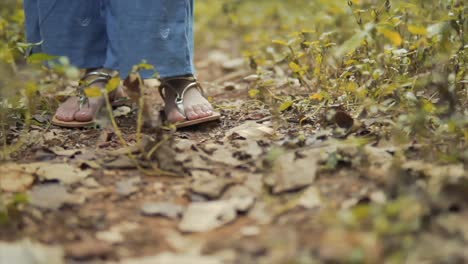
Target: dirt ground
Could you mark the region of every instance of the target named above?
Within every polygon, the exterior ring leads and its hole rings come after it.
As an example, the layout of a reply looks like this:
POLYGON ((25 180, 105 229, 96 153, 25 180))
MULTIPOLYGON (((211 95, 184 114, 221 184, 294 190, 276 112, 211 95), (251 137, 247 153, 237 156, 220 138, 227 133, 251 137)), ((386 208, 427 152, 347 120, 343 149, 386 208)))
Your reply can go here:
MULTIPOLYGON (((418 228, 405 226, 422 225, 429 209, 417 202, 406 202, 403 209, 397 202, 385 209, 384 205, 403 189, 383 176, 398 171, 391 168, 395 149, 380 143, 373 135, 371 126, 361 125, 352 127, 352 135, 370 142, 363 151, 353 146, 348 147, 345 137, 336 134, 350 116, 338 106, 336 122, 328 123, 319 120, 325 114, 319 109, 315 122, 307 122, 301 126, 293 111, 278 121, 267 105, 249 97, 252 74, 243 63, 228 71, 209 59, 198 59, 199 76, 217 108, 223 116, 220 122, 180 130, 172 134, 170 140, 156 151, 155 157, 142 159, 153 144, 150 139, 153 135, 147 131, 141 147, 124 147, 110 127, 98 129, 65 129, 44 125, 32 126, 30 146, 16 158, 16 163, 4 165, 15 171, 29 171, 21 164, 34 164, 33 180, 27 185, 30 203, 19 206, 19 214, 0 230, 1 240, 14 243, 9 254, 29 252, 40 252, 49 259, 64 255, 67 263, 324 263, 352 262, 377 263, 390 251, 397 259, 399 251, 391 237, 406 236, 408 247, 413 246, 415 240, 444 241, 439 233, 427 232, 415 234, 418 228), (151 169, 151 162, 175 175, 166 176, 151 169), (384 232, 381 238, 377 229, 391 228, 398 224, 400 232, 384 232), (395 210, 392 217, 381 217, 382 211, 395 210)), ((130 111, 117 119, 125 139, 131 145, 137 141, 135 122, 137 110, 134 105, 130 111)), ((466 258, 461 242, 451 248, 455 263, 466 258)), ((457 212, 457 216, 466 215, 464 204, 456 203, 443 207, 457 212)), ((410 144, 403 152, 416 156, 421 149, 410 144)), ((416 246, 412 256, 417 260, 420 255, 416 246)), ((442 224, 434 229, 445 228, 442 224)))

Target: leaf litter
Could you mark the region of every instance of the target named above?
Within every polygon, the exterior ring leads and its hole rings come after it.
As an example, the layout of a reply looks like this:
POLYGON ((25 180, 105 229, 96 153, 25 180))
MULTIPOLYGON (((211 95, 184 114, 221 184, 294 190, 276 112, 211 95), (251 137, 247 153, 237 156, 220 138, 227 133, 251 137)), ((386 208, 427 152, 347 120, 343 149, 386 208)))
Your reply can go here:
MULTIPOLYGON (((294 128, 284 125, 275 130, 270 125, 248 120, 241 121, 229 128, 209 135, 195 132, 189 136, 183 132, 177 132, 170 143, 173 153, 160 152, 149 161, 142 144, 122 148, 118 145, 113 148, 116 137, 111 137, 99 150, 84 146, 77 148, 45 147, 54 155, 48 162, 7 163, 0 166, 0 188, 9 193, 27 192, 30 201, 28 206, 42 210, 43 214, 68 215, 68 227, 86 226, 86 236, 82 238, 78 231, 69 233, 73 240, 61 238, 60 233, 49 235, 63 242, 67 259, 88 260, 111 256, 122 259, 122 263, 198 263, 232 263, 233 259, 262 259, 266 263, 278 263, 300 252, 297 241, 304 241, 317 251, 316 259, 339 262, 350 257, 357 247, 364 252, 367 261, 372 262, 380 258, 385 250, 380 233, 372 229, 359 230, 347 229, 348 225, 357 226, 371 221, 390 221, 368 214, 369 210, 378 211, 394 202, 391 198, 396 179, 391 177, 392 171, 409 174, 427 183, 428 194, 439 195, 447 186, 467 179, 466 171, 462 165, 435 165, 419 159, 402 159, 400 155, 412 147, 360 143, 358 138, 347 139, 348 135, 359 132, 352 129, 356 121, 346 112, 337 112, 332 122, 324 121, 331 129, 346 129, 345 136, 325 131, 314 132, 315 127, 310 127, 310 137, 302 140, 285 136, 294 132, 294 128), (161 164, 180 177, 172 178, 148 177, 136 169, 138 165, 148 168, 148 161, 161 164), (272 230, 289 226, 288 246, 271 244, 270 239, 284 239, 282 234, 272 230), (244 250, 246 238, 253 239, 265 248, 251 245, 244 250), (337 212, 332 221, 326 220, 335 207, 337 212), (269 252, 262 258, 255 257, 259 252, 269 252), (298 231, 304 228, 310 234, 304 236, 298 231), (128 255, 128 247, 140 253, 128 255), (212 243, 226 240, 212 249, 212 243), (174 252, 166 253, 166 246, 172 247, 174 252), (316 242, 308 241, 312 233, 316 242), (140 243, 145 246, 138 248, 133 246, 140 243), (277 251, 285 247, 288 251, 277 251), (309 220, 307 224, 299 219, 309 220), (154 254, 155 247, 160 254, 154 254)), ((440 215, 435 224, 449 233, 467 235, 459 215, 440 215)), ((29 220, 29 226, 54 224, 60 226, 59 222, 42 218, 29 220)), ((51 229, 44 227, 46 231, 33 235, 38 238, 46 238, 51 229)), ((391 205, 397 215, 404 209, 395 209, 400 205, 391 205)), ((102 133, 93 138, 98 141, 102 133)), ((151 144, 151 140, 145 140, 144 144, 151 144)), ((63 231, 72 229, 60 227, 63 231)))

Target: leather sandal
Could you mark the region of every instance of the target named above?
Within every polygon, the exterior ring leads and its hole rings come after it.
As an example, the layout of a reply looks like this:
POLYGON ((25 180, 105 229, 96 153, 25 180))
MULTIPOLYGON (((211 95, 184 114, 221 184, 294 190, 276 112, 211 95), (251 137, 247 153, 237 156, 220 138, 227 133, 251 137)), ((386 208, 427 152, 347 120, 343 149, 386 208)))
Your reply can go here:
MULTIPOLYGON (((105 69, 99 69, 97 70, 86 73, 80 81, 78 89, 78 100, 80 105, 80 109, 84 106, 89 103, 88 98, 85 93, 85 89, 92 86, 94 84, 99 82, 103 82, 107 83, 113 78, 117 76, 115 72, 105 69)), ((94 119, 89 121, 84 122, 76 121, 64 121, 60 120, 54 115, 52 119, 51 123, 56 126, 70 128, 79 128, 93 126, 96 124, 94 119)), ((127 97, 123 97, 117 98, 114 92, 110 94, 113 107, 117 107, 129 104, 129 100, 127 97)))
POLYGON ((204 91, 199 83, 196 78, 191 76, 192 77, 182 77, 166 78, 161 80, 161 84, 159 87, 159 92, 162 98, 166 100, 164 92, 165 89, 170 89, 176 92, 175 105, 176 103, 177 108, 181 115, 185 117, 186 120, 184 121, 172 124, 177 128, 181 128, 200 124, 220 120, 221 114, 217 112, 213 112, 213 114, 209 116, 192 120, 189 120, 186 115, 184 105, 184 96, 186 92, 190 89, 198 89, 204 96, 204 91), (179 92, 180 88, 176 90, 176 88, 168 82, 172 80, 186 80, 190 82, 183 88, 181 92, 179 92))

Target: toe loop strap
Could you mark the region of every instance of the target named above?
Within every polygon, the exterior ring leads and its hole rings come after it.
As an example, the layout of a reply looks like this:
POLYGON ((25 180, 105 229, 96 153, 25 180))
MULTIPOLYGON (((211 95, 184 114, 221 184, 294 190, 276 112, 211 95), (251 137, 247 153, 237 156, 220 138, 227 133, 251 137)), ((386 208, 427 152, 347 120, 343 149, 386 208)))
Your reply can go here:
POLYGON ((164 79, 159 87, 159 92, 162 98, 165 99, 164 91, 167 87, 176 93, 175 103, 179 112, 187 119, 187 118, 184 106, 184 97, 186 92, 190 89, 194 88, 198 89, 203 94, 203 90, 196 78, 192 77, 188 78, 173 77, 175 78, 164 79), (181 90, 183 91, 179 92, 180 88, 178 89, 169 83, 169 81, 173 80, 177 80, 178 79, 183 79, 189 81, 191 81, 181 90))
POLYGON ((84 91, 87 87, 89 87, 94 84, 100 82, 107 82, 115 76, 115 74, 106 69, 98 69, 100 70, 93 71, 86 73, 80 81, 80 83, 78 89, 79 94, 80 110, 84 105, 89 103, 89 100, 84 91))

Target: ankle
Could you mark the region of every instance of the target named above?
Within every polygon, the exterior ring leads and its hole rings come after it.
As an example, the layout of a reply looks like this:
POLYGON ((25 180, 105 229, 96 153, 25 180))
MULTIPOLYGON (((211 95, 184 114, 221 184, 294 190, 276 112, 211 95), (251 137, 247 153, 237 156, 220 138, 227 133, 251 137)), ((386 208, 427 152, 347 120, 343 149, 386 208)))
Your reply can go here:
POLYGON ((187 85, 196 81, 196 79, 193 74, 185 74, 187 75, 183 75, 171 77, 162 78, 161 81, 161 83, 166 85, 170 87, 172 87, 176 89, 180 87, 186 87, 187 85))

